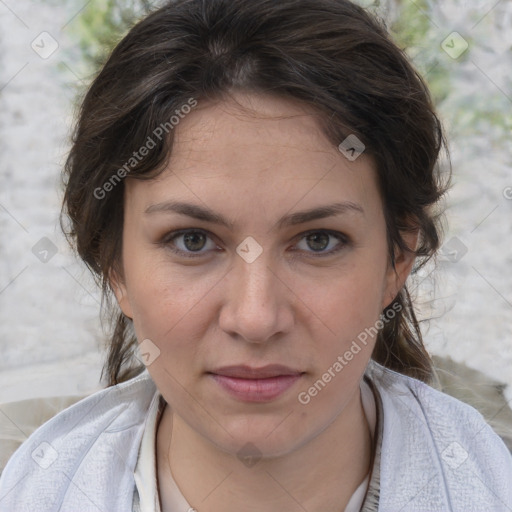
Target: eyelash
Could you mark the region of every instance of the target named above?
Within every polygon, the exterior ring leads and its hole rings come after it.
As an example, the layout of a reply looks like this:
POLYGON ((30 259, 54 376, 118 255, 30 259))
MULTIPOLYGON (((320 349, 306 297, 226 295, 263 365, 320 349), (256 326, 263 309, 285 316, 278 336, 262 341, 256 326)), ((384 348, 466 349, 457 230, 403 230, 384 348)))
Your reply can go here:
MULTIPOLYGON (((169 249, 176 254, 189 258, 203 257, 206 252, 189 252, 174 248, 172 243, 177 238, 185 234, 201 233, 211 239, 209 232, 201 229, 193 229, 189 228, 171 232, 165 235, 159 243, 169 249)), ((340 232, 324 229, 317 229, 301 233, 298 237, 300 241, 312 234, 317 234, 319 233, 326 234, 337 239, 340 243, 335 248, 327 252, 320 252, 316 253, 307 251, 310 256, 317 257, 325 257, 330 256, 342 250, 346 246, 351 242, 347 236, 340 232)))

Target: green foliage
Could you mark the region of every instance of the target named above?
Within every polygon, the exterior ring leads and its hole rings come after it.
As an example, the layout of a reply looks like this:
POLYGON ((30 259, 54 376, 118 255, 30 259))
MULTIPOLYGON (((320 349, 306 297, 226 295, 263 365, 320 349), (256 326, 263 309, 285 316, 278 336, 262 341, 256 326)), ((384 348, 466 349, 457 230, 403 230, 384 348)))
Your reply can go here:
POLYGON ((440 103, 449 95, 451 87, 450 64, 442 53, 438 34, 429 18, 429 7, 425 0, 407 1, 400 3, 397 19, 389 27, 390 32, 396 44, 405 51, 428 84, 435 103, 440 103))
POLYGON ((77 39, 85 63, 92 72, 100 66, 117 43, 137 20, 149 12, 153 4, 147 0, 92 0, 73 24, 73 34, 77 39))
MULTIPOLYGON (((476 94, 471 88, 462 86, 464 67, 469 58, 470 50, 456 60, 451 59, 441 48, 442 39, 449 33, 449 29, 439 28, 438 23, 443 21, 436 18, 435 6, 442 0, 354 0, 360 5, 384 19, 395 42, 406 53, 428 85, 434 102, 450 120, 454 134, 462 135, 472 132, 485 131, 493 133, 496 140, 509 135, 512 124, 512 114, 504 96, 494 86, 490 86, 489 93, 476 94)), ((92 0, 71 26, 72 34, 77 40, 81 53, 82 76, 94 74, 99 68, 115 45, 135 22, 157 6, 158 1, 140 0, 92 0)), ((470 47, 478 43, 465 34, 470 47)), ((494 29, 490 17, 486 20, 489 31, 494 29)))

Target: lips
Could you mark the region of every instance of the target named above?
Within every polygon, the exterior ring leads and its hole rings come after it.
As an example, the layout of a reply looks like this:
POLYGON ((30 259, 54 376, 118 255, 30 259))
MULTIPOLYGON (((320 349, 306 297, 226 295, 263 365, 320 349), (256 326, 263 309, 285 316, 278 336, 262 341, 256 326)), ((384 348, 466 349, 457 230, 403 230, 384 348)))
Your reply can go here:
POLYGON ((304 372, 283 365, 273 364, 258 368, 254 368, 246 365, 230 366, 219 368, 209 373, 215 381, 225 391, 238 400, 249 402, 265 402, 273 400, 282 394, 295 384, 301 377, 304 372))
POLYGON ((262 379, 281 376, 292 375, 300 375, 302 372, 280 364, 272 364, 257 368, 253 368, 246 365, 228 366, 220 368, 210 372, 214 374, 229 377, 244 379, 262 379))

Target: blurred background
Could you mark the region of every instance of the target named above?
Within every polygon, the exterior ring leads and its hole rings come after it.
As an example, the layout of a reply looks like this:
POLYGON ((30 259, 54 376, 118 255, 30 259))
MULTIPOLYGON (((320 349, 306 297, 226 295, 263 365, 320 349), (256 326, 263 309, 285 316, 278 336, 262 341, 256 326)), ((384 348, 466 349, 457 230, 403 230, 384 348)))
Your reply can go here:
MULTIPOLYGON (((75 259, 59 229, 59 217, 62 192, 60 173, 68 149, 73 120, 79 100, 109 48, 115 44, 135 19, 162 3, 132 0, 0 0, 0 356, 0 403, 39 397, 86 394, 106 386, 100 379, 105 341, 99 314, 101 295, 85 267, 75 259)), ((512 400, 512 4, 510 0, 419 0, 361 1, 357 2, 383 18, 397 43, 406 51, 430 87, 449 140, 454 176, 446 207, 447 225, 442 249, 435 265, 430 265, 411 278, 410 287, 418 299, 423 326, 427 349, 435 356, 448 357, 462 368, 477 370, 502 385, 507 402, 512 400)))

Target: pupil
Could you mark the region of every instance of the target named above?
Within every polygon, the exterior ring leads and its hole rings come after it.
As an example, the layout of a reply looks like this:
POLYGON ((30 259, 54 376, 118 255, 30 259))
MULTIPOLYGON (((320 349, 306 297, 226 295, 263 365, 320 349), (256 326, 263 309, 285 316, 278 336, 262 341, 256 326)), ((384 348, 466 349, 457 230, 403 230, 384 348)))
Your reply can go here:
POLYGON ((188 233, 184 235, 184 243, 188 250, 195 251, 202 249, 204 246, 204 234, 200 233, 188 233), (203 238, 202 243, 198 241, 197 237, 201 237, 203 238))
POLYGON ((319 250, 326 249, 324 248, 328 246, 329 239, 329 235, 325 233, 320 233, 316 234, 313 234, 308 236, 308 242, 312 242, 312 244, 310 244, 310 248, 311 248, 316 251, 319 250))

